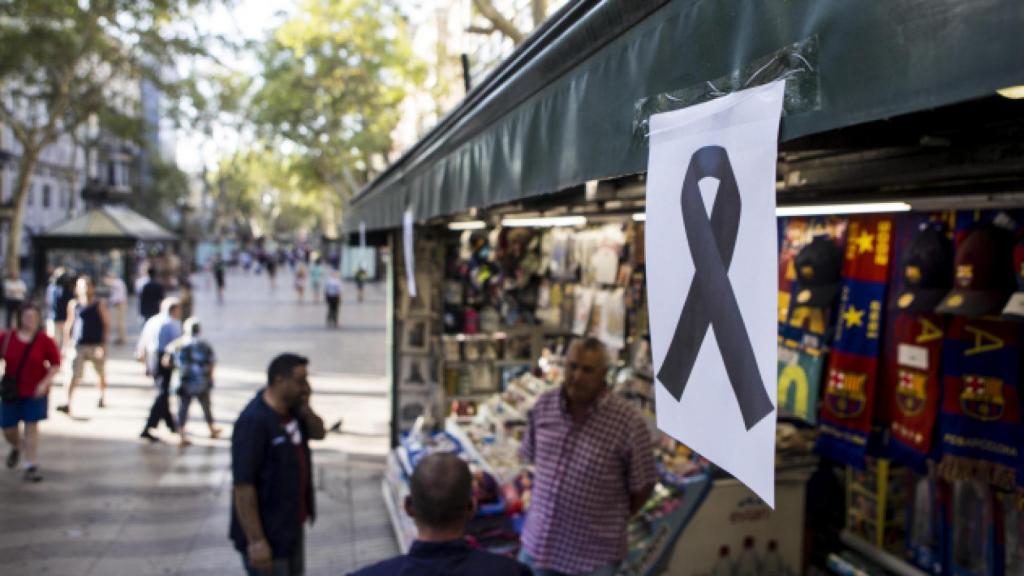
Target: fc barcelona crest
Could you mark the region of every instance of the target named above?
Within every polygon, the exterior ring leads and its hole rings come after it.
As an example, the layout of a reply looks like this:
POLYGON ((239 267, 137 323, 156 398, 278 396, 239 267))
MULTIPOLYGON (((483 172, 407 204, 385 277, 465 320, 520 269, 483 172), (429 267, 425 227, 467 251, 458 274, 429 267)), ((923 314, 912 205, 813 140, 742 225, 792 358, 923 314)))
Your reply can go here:
POLYGON ((828 383, 825 395, 825 405, 835 417, 847 419, 856 417, 862 413, 867 403, 866 391, 867 375, 862 373, 853 372, 831 369, 829 373, 828 383))
POLYGON ((927 398, 926 386, 927 382, 927 374, 918 371, 903 369, 901 368, 898 373, 898 383, 896 391, 896 403, 901 412, 906 416, 911 417, 919 415, 925 409, 927 398))
POLYGON ((984 421, 995 421, 1001 419, 1005 410, 1005 401, 1003 393, 1003 381, 999 379, 973 375, 963 375, 963 387, 960 397, 961 407, 966 414, 976 419, 984 421))

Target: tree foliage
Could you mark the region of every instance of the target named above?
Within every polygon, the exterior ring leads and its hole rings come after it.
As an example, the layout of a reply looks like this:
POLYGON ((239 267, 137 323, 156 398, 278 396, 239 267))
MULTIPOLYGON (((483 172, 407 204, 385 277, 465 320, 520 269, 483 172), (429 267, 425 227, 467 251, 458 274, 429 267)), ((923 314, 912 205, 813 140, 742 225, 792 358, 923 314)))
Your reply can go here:
POLYGON ((0 5, 0 122, 9 126, 20 147, 16 183, 11 203, 5 208, 10 221, 6 266, 8 273, 17 273, 24 211, 33 172, 42 151, 65 135, 78 139, 92 135, 82 127, 96 125, 107 133, 141 142, 144 129, 136 89, 144 78, 164 93, 170 103, 190 103, 189 110, 201 110, 203 103, 191 79, 173 80, 167 73, 180 59, 204 55, 203 39, 185 25, 192 10, 213 0, 1 0, 0 5))

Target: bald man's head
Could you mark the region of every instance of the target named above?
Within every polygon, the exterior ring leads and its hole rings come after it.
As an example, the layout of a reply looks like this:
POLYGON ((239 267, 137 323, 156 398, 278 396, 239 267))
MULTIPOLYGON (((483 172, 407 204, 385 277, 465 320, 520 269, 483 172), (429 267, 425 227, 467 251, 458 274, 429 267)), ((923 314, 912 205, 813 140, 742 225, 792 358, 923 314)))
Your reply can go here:
POLYGON ((469 519, 473 509, 472 488, 472 476, 466 463, 456 456, 446 453, 436 453, 426 457, 418 463, 411 479, 410 513, 418 523, 425 527, 437 530, 461 529, 469 519))

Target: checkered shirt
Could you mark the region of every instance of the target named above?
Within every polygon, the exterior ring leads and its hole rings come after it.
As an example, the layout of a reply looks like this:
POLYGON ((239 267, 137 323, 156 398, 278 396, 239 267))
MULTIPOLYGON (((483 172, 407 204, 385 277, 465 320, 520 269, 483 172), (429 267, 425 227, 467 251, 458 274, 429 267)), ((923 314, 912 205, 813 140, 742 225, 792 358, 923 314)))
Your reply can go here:
POLYGON ((626 557, 630 495, 653 485, 656 479, 652 439, 646 422, 639 412, 625 400, 610 392, 601 397, 581 424, 573 424, 562 390, 556 389, 543 394, 530 413, 528 427, 521 449, 521 457, 536 464, 531 503, 521 541, 535 563, 535 567, 570 574, 585 573, 606 565, 619 562, 626 557))

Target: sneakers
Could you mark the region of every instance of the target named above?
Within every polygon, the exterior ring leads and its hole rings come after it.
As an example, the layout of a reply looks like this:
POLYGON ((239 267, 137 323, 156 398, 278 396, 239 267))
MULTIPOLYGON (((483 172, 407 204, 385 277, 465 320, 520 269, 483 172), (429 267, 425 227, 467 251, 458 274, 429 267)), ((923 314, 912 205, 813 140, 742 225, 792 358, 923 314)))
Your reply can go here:
POLYGON ((219 438, 222 433, 222 429, 215 427, 214 427, 210 429, 210 438, 215 439, 219 438))
POLYGON ((41 482, 43 478, 37 467, 33 465, 25 469, 23 475, 23 479, 25 482, 36 483, 41 482))
POLYGON ((17 466, 20 457, 20 453, 18 449, 12 448, 9 453, 6 459, 6 465, 8 469, 13 469, 17 466))
POLYGON ((64 404, 57 407, 56 406, 56 410, 70 416, 70 408, 68 404, 64 404))
POLYGON ((149 429, 145 429, 140 435, 140 438, 147 440, 151 443, 159 442, 158 438, 150 433, 149 429))
POLYGON ((98 408, 102 409, 106 407, 105 402, 106 401, 102 398, 101 398, 98 400, 97 407, 98 408))

